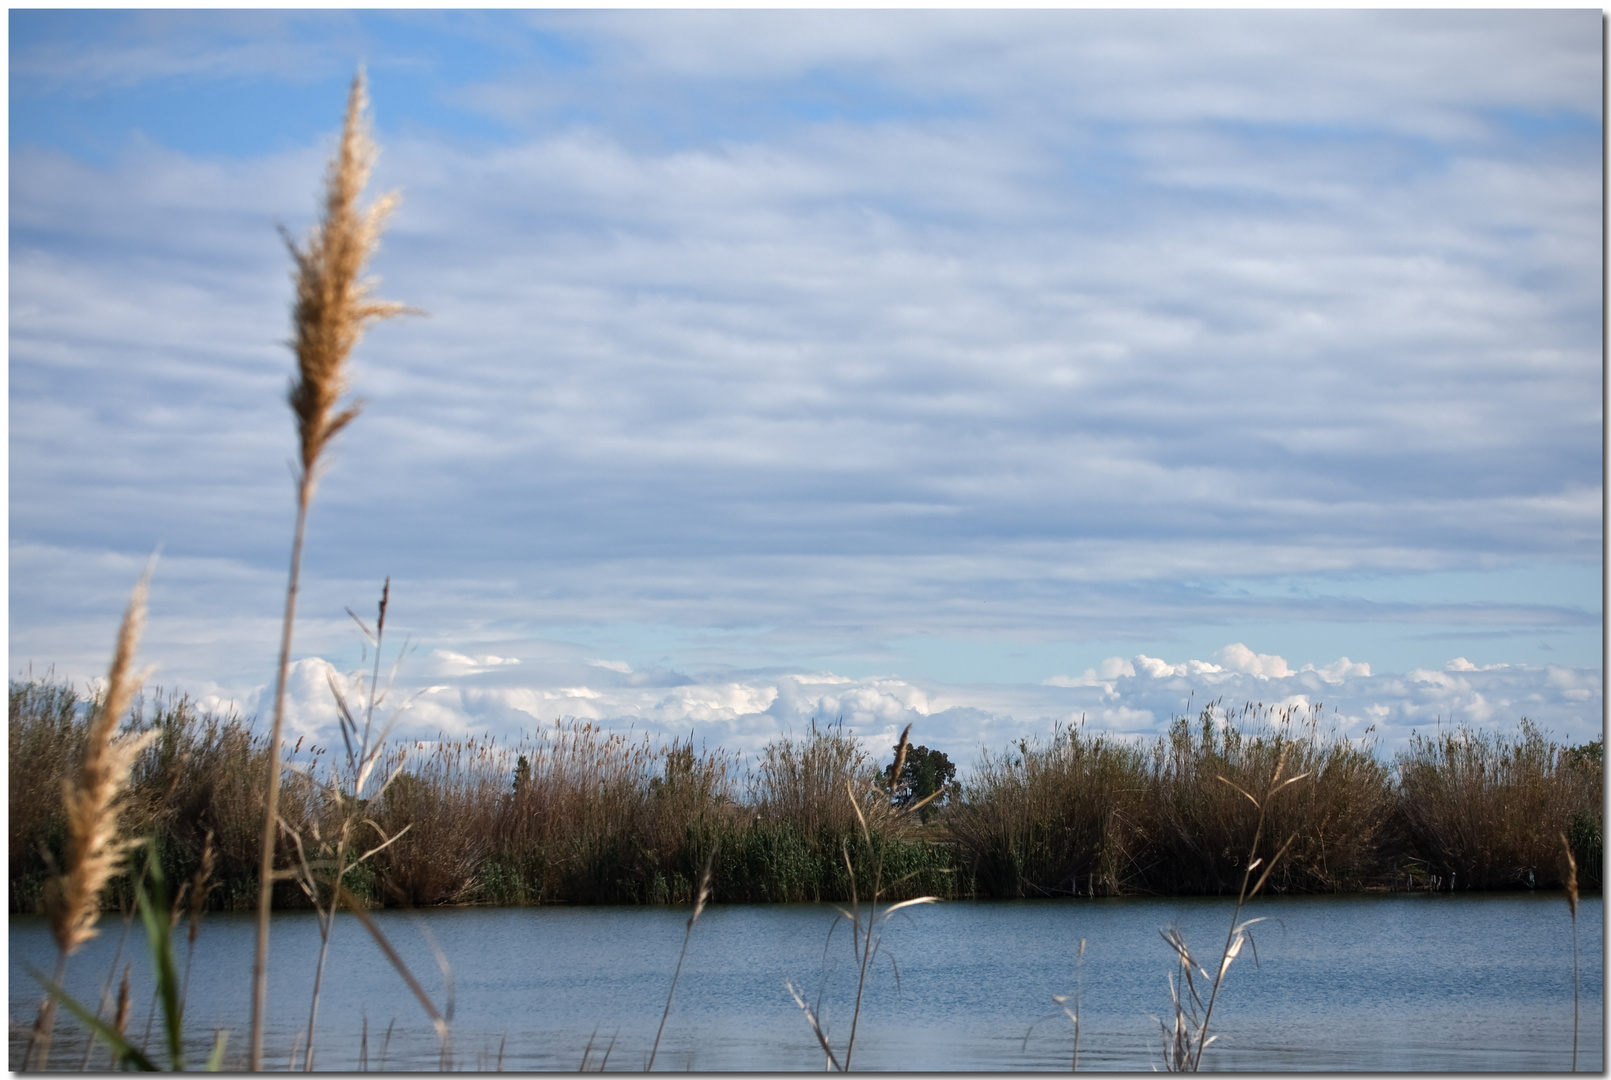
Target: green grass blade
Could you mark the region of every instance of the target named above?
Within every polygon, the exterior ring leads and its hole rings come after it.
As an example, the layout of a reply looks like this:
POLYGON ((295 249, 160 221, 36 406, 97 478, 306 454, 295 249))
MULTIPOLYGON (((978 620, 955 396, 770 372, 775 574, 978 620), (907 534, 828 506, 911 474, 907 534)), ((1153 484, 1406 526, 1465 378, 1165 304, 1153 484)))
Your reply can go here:
POLYGON ((164 1013, 164 1024, 171 1065, 174 1071, 183 1071, 182 1014, 180 1000, 180 982, 175 961, 165 882, 154 850, 150 856, 149 875, 155 897, 148 896, 143 886, 136 885, 136 901, 145 925, 152 956, 154 974, 164 1013))
POLYGON ((111 1048, 121 1064, 128 1064, 141 1071, 160 1071, 141 1051, 136 1048, 116 1029, 81 1005, 62 988, 29 965, 25 965, 29 974, 99 1038, 111 1048))
POLYGON ((215 1040, 215 1045, 206 1063, 205 1070, 209 1072, 217 1072, 221 1070, 228 1037, 228 1031, 218 1031, 215 1040))

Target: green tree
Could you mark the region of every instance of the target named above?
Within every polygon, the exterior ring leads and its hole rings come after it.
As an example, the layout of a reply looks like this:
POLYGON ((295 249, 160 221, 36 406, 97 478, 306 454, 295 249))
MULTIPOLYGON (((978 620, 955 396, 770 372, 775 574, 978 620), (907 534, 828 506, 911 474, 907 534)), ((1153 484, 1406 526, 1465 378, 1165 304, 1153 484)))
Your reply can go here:
POLYGON ((949 786, 955 781, 956 767, 945 753, 918 745, 908 747, 906 758, 899 777, 893 776, 894 760, 885 768, 885 776, 890 788, 892 802, 899 808, 919 802, 938 791, 942 792, 935 799, 922 807, 918 813, 925 823, 950 797, 949 786))

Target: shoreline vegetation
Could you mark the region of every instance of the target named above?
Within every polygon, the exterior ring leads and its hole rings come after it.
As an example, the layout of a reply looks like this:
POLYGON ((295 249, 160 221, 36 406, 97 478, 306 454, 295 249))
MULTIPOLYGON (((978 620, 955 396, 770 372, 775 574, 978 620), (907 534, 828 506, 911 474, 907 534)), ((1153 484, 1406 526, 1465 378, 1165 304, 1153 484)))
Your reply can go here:
MULTIPOLYGON (((889 899, 1158 895, 1237 895, 1259 814, 1238 791, 1271 775, 1279 759, 1311 777, 1272 808, 1269 832, 1295 838, 1265 887, 1274 893, 1564 888, 1563 833, 1585 890, 1602 887, 1602 742, 1565 747, 1523 718, 1513 733, 1461 727, 1417 735, 1388 761, 1371 745, 1322 729, 1319 713, 1252 705, 1230 712, 1215 703, 1151 741, 1129 741, 1073 726, 984 755, 972 770, 917 814, 877 815, 863 828, 846 788, 879 789, 896 809, 914 794, 836 723, 774 741, 752 760, 682 740, 659 746, 577 720, 560 720, 507 741, 486 737, 393 745, 376 771, 390 779, 357 807, 361 825, 393 841, 346 875, 345 888, 367 906, 691 903, 708 860, 713 903, 844 901, 878 861, 889 899)), ((211 861, 210 909, 255 908, 270 740, 242 716, 202 711, 186 697, 136 698, 123 730, 141 743, 121 807, 121 833, 151 838, 167 880, 185 882, 211 861)), ((10 911, 43 911, 52 865, 69 833, 62 783, 77 770, 102 703, 49 678, 9 683, 10 911)), ((280 783, 278 813, 296 834, 316 836, 341 828, 354 809, 337 799, 341 756, 312 745, 293 753, 280 783)), ((131 904, 135 887, 127 867, 101 893, 104 910, 131 904)), ((293 879, 274 884, 274 908, 308 908, 312 901, 293 879)), ((278 863, 297 859, 282 830, 278 863)))

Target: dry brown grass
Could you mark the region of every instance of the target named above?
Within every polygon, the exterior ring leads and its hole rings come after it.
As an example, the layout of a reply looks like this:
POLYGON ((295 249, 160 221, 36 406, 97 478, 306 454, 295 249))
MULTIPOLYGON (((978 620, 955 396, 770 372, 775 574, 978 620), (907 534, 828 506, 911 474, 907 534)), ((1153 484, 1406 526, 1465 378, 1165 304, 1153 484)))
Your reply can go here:
POLYGON ((956 804, 944 816, 976 889, 989 896, 1120 894, 1137 874, 1136 858, 1148 789, 1145 752, 1106 735, 1087 736, 1080 727, 1058 729, 1045 745, 1021 740, 1016 752, 984 753, 956 804))
POLYGON ((1195 730, 1183 717, 1153 746, 1147 829, 1151 841, 1145 886, 1155 892, 1227 893, 1237 890, 1261 815, 1220 777, 1245 790, 1256 790, 1284 759, 1290 772, 1305 772, 1311 780, 1269 808, 1268 827, 1284 836, 1294 835, 1293 847, 1272 878, 1271 887, 1279 891, 1327 892, 1356 889, 1369 877, 1395 807, 1391 771, 1376 758, 1371 746, 1321 731, 1319 711, 1249 705, 1233 716, 1211 704, 1200 714, 1195 730))
MULTIPOLYGON (((120 809, 134 763, 153 738, 155 732, 116 734, 143 679, 132 668, 144 619, 147 582, 143 577, 135 588, 120 627, 106 684, 88 724, 75 776, 64 782, 62 796, 66 825, 66 840, 60 872, 45 885, 45 909, 59 953, 54 983, 61 986, 67 959, 96 934, 103 889, 120 870, 131 845, 120 829, 120 809)), ((30 1048, 37 1068, 45 1069, 54 1025, 56 1000, 53 995, 42 1005, 30 1048)))
POLYGON ((379 808, 378 820, 389 832, 411 822, 413 827, 378 861, 386 900, 414 904, 477 900, 539 902, 567 899, 589 902, 693 902, 701 867, 733 815, 732 757, 722 752, 698 753, 686 741, 659 747, 581 721, 561 721, 511 743, 472 738, 399 748, 389 767, 398 771, 379 808))
POLYGON ((132 668, 145 613, 146 582, 137 585, 120 628, 106 688, 90 722, 76 779, 65 786, 63 799, 68 828, 63 873, 46 890, 46 910, 58 948, 69 956, 94 935, 101 890, 120 869, 130 844, 119 831, 119 806, 138 755, 155 738, 155 732, 117 736, 117 730, 143 680, 132 668))
POLYGON ((8 790, 9 877, 13 910, 28 910, 38 897, 45 881, 41 855, 64 847, 65 833, 62 806, 64 784, 74 763, 82 756, 86 725, 79 720, 79 695, 71 688, 47 677, 9 685, 8 790))
POLYGON ((357 403, 337 409, 347 388, 347 364, 351 351, 371 323, 404 313, 403 305, 374 299, 363 272, 398 197, 388 194, 364 209, 358 205, 378 152, 370 135, 362 71, 352 83, 339 149, 327 172, 322 217, 303 247, 286 238, 295 265, 293 319, 297 374, 288 396, 298 429, 301 470, 272 722, 259 869, 259 915, 254 969, 249 1064, 253 1071, 262 1069, 262 1023, 267 987, 268 920, 274 879, 285 691, 307 514, 317 482, 321 456, 332 438, 359 413, 357 403))
POLYGON ((1397 759, 1401 803, 1414 847, 1447 888, 1560 887, 1559 838, 1586 816, 1598 835, 1602 819, 1603 773, 1598 761, 1585 760, 1552 741, 1535 725, 1524 718, 1514 734, 1481 731, 1463 727, 1433 736, 1416 735, 1397 759))
MULTIPOLYGON (((906 908, 937 902, 938 896, 921 895, 879 906, 890 886, 900 883, 885 860, 895 834, 919 814, 923 806, 944 794, 943 788, 905 805, 895 805, 886 777, 901 777, 910 745, 910 723, 901 733, 891 768, 880 771, 860 788, 848 777, 843 785, 847 803, 855 814, 864 875, 858 880, 849 840, 841 840, 841 853, 849 885, 849 908, 838 907, 838 916, 829 932, 829 945, 841 919, 848 925, 852 957, 858 973, 849 1034, 841 1057, 835 1054, 828 1034, 816 1009, 812 1008, 791 981, 785 985, 803 1013, 830 1067, 850 1071, 870 968, 882 949, 884 932, 892 915, 906 908)), ((854 755, 829 754, 825 761, 856 760, 854 755)))
POLYGON ((301 248, 287 236, 287 245, 295 263, 294 341, 298 372, 290 393, 290 404, 297 422, 302 470, 310 481, 316 479, 315 469, 328 442, 360 412, 359 404, 336 409, 347 388, 347 361, 369 324, 406 313, 406 305, 372 298, 372 284, 362 277, 366 264, 377 248, 386 220, 401 200, 397 193, 384 194, 364 209, 358 205, 379 152, 370 134, 364 79, 361 72, 352 83, 339 149, 327 172, 322 219, 301 248))
POLYGON ((1297 838, 1270 885, 1284 891, 1342 891, 1358 888, 1372 877, 1396 803, 1390 770, 1375 757, 1372 746, 1321 731, 1317 712, 1249 706, 1233 717, 1211 704, 1193 726, 1183 717, 1151 745, 1123 743, 1106 734, 1088 736, 1079 728, 1060 730, 1045 744, 1022 740, 1014 753, 985 753, 957 801, 942 817, 959 846, 959 859, 980 894, 1002 896, 1236 892, 1245 870, 1245 855, 1258 828, 1259 813, 1220 777, 1253 791, 1285 755, 1289 768, 1308 774, 1311 780, 1268 809, 1269 827, 1297 838))
MULTIPOLYGON (((845 799, 847 784, 859 792, 876 786, 883 770, 837 725, 819 729, 814 722, 805 739, 783 738, 766 746, 753 778, 750 802, 763 823, 788 823, 806 837, 851 835, 860 828, 857 805, 845 799)), ((874 827, 883 825, 889 815, 886 811, 875 818, 874 827)))

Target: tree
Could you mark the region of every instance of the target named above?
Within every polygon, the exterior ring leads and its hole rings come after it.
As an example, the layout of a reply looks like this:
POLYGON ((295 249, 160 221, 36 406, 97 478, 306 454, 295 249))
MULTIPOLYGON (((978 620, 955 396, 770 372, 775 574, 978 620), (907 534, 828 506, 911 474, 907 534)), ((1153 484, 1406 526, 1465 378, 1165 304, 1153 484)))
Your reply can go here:
POLYGON ((937 791, 942 793, 919 810, 920 818, 926 822, 949 797, 949 790, 942 791, 954 782, 957 769, 945 753, 919 745, 908 747, 906 758, 899 777, 893 776, 894 760, 885 768, 885 778, 890 787, 892 803, 899 807, 919 802, 937 791))

